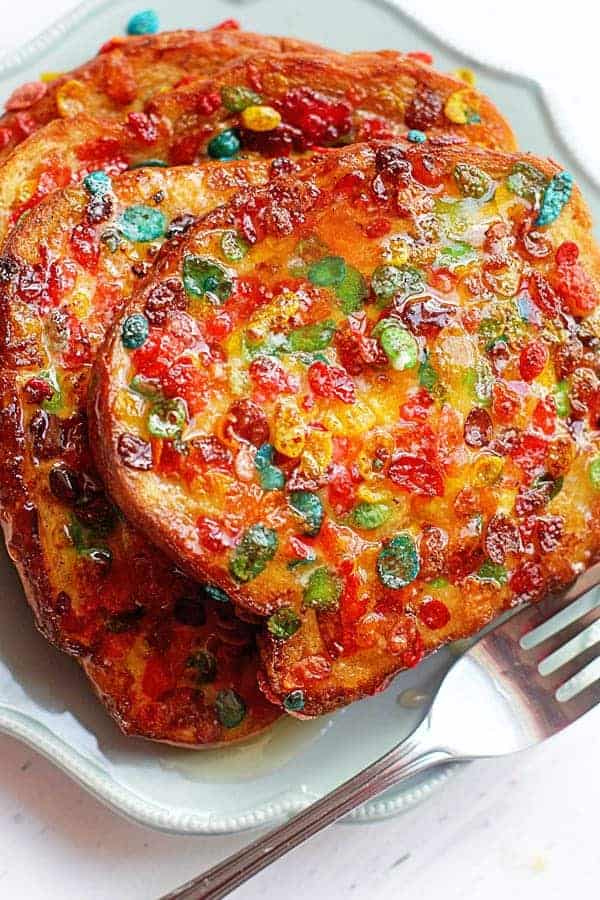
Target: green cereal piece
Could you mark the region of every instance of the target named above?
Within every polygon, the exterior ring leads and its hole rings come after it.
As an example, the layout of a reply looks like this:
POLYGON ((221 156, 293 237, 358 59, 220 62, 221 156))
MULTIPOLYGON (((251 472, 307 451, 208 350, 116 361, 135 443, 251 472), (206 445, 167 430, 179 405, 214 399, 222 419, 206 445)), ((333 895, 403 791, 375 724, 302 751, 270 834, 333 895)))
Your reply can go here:
POLYGON ((261 524, 254 524, 245 531, 240 542, 235 549, 229 567, 231 575, 241 582, 249 582, 258 576, 266 567, 277 551, 278 543, 278 538, 275 531, 261 524))
POLYGON ((373 328, 372 335, 377 338, 391 365, 395 370, 400 371, 416 366, 418 359, 418 344, 413 335, 396 320, 392 319, 383 319, 373 328))
POLYGON ((446 269, 453 271, 457 268, 468 265, 477 259, 477 252, 468 242, 457 241, 451 246, 446 246, 442 248, 434 263, 434 267, 446 269))
POLYGON ((570 414, 571 410, 571 406, 569 398, 569 382, 565 379, 564 379, 554 385, 553 394, 557 412, 560 418, 567 418, 570 414))
POLYGON ((525 162, 517 162, 514 166, 506 182, 508 189, 513 193, 527 200, 537 206, 548 184, 548 179, 544 173, 529 163, 525 162))
POLYGON ((431 364, 428 353, 426 354, 424 360, 420 363, 418 375, 420 386, 431 392, 433 391, 437 384, 439 379, 437 372, 431 364))
POLYGON ((337 608, 342 591, 342 586, 339 578, 326 567, 320 567, 313 571, 309 579, 303 595, 303 602, 305 606, 322 610, 333 610, 337 608))
POLYGON ((477 573, 477 577, 482 580, 493 581, 500 585, 506 584, 508 579, 508 573, 504 565, 494 563, 490 560, 486 560, 480 567, 477 573))
POLYGON ((366 502, 362 502, 355 507, 352 513, 352 521, 355 526, 367 530, 372 530, 378 528, 389 520, 392 514, 392 508, 387 504, 380 502, 374 503, 366 502))
POLYGON ((347 315, 357 311, 361 309, 368 294, 368 290, 366 282, 362 275, 358 270, 351 266, 346 265, 346 272, 343 280, 335 289, 336 295, 340 302, 340 306, 343 312, 347 315))
POLYGON ((59 380, 56 371, 53 369, 41 371, 36 377, 46 382, 51 388, 53 393, 50 398, 43 400, 41 406, 46 412, 53 413, 57 413, 61 410, 63 402, 62 392, 59 380))
POLYGON ((589 467, 589 478, 593 488, 596 490, 600 490, 600 456, 592 460, 589 467))
POLYGON ((408 533, 403 533, 396 536, 380 551, 377 561, 377 573, 384 586, 393 589, 398 589, 407 585, 416 579, 420 570, 420 564, 418 552, 413 538, 408 533))
POLYGON ((244 720, 247 711, 245 703, 239 694, 231 689, 225 689, 218 692, 215 702, 215 707, 217 715, 219 721, 224 727, 229 729, 238 726, 244 720))
POLYGON ((424 282, 422 274, 419 270, 411 266, 382 265, 377 267, 373 272, 371 278, 371 287, 378 300, 386 301, 395 296, 407 297, 421 292, 424 288, 424 282))
POLYGON ((262 98, 255 92, 241 85, 229 85, 221 88, 221 100, 224 107, 231 112, 240 112, 250 106, 254 105, 261 104, 262 98))
POLYGON ((490 192, 492 186, 492 182, 489 176, 480 168, 471 164, 465 163, 458 163, 453 170, 453 176, 462 196, 480 199, 490 192))
POLYGON ((267 627, 270 633, 275 637, 281 640, 287 640, 297 632, 301 625, 301 620, 292 607, 281 607, 273 613, 267 621, 267 627))
POLYGON ((334 287, 342 284, 346 276, 346 264, 343 258, 338 256, 327 256, 311 265, 308 270, 307 276, 309 281, 316 286, 330 287, 334 287))
POLYGON ((336 330, 336 326, 334 320, 325 320, 316 323, 300 327, 291 332, 288 336, 288 345, 291 352, 306 352, 310 353, 325 349, 332 341, 336 330))
POLYGON ((192 254, 185 254, 183 262, 183 284, 187 294, 202 298, 208 295, 212 299, 219 305, 226 301, 232 293, 233 283, 223 268, 210 259, 192 254))
POLYGON ((178 439, 187 420, 187 411, 184 401, 179 398, 166 400, 162 399, 154 403, 150 410, 148 418, 148 430, 151 435, 166 440, 178 439))

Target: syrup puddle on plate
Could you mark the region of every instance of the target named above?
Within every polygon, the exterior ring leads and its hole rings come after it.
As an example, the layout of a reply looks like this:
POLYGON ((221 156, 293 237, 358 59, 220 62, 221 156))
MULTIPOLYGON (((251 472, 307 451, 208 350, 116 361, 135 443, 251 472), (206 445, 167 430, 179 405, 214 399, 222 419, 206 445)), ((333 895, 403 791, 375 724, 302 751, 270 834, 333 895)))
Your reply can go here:
POLYGON ((274 723, 272 728, 246 742, 228 747, 198 751, 188 751, 174 749, 160 759, 160 764, 164 769, 176 771, 191 781, 214 782, 251 779, 270 774, 288 763, 327 732, 333 724, 333 718, 323 718, 303 721, 286 716, 274 723))

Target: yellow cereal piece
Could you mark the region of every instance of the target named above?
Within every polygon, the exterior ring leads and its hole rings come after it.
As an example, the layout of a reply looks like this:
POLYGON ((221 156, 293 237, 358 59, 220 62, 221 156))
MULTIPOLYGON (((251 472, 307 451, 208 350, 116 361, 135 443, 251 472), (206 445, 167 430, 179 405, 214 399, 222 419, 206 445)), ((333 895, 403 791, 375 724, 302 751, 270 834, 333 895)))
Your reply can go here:
POLYGON ((85 111, 87 92, 83 83, 75 79, 70 79, 57 90, 56 95, 56 103, 60 116, 65 118, 74 116, 85 111))
POLYGON ((61 77, 65 73, 58 71, 48 71, 40 74, 39 79, 41 81, 44 83, 50 83, 56 80, 61 77))
POLYGON ((117 394, 114 403, 114 411, 117 416, 128 425, 135 426, 143 412, 145 403, 144 398, 125 389, 120 389, 117 394))
POLYGON ((231 365, 228 374, 228 382, 231 393, 235 396, 243 396, 249 389, 250 381, 246 372, 241 366, 237 366, 231 365))
POLYGON ((70 300, 69 305, 74 314, 80 319, 84 319, 89 315, 90 309, 90 296, 82 291, 75 291, 70 300))
POLYGON ((323 474, 331 462, 333 455, 333 437, 330 432, 315 428, 310 428, 306 434, 305 447, 300 460, 300 469, 306 474, 313 477, 317 477, 323 474))
POLYGON ((242 123, 248 130, 259 132, 265 132, 270 131, 278 127, 281 122, 281 116, 279 112, 272 107, 261 105, 254 105, 248 107, 242 111, 241 116, 242 123))
POLYGON ((454 76, 468 85, 472 87, 476 84, 476 77, 474 72, 470 69, 465 67, 461 67, 454 71, 454 76))
POLYGON ((387 87, 378 88, 376 96, 378 100, 383 104, 392 108, 398 108, 401 104, 401 102, 393 90, 387 87))
POLYGON ((275 298, 273 302, 263 308, 253 317, 248 326, 247 333, 251 340, 258 340, 266 336, 269 332, 284 331, 291 325, 292 318, 299 312, 301 304, 299 298, 295 293, 287 292, 275 298))
POLYGON ((472 93, 470 89, 462 89, 451 94, 448 98, 444 107, 444 112, 447 118, 452 122, 456 124, 466 124, 472 121, 473 110, 472 105, 472 93))
POLYGON ((505 266, 496 272, 492 272, 487 274, 488 283, 496 293, 504 297, 511 297, 517 294, 521 281, 521 277, 523 266, 522 260, 516 256, 511 256, 505 266))
MULTIPOLYGON (((505 216, 506 211, 505 206, 514 204, 515 196, 508 188, 504 182, 500 182, 496 187, 493 198, 490 202, 490 210, 491 214, 498 213, 505 216)), ((481 210, 483 214, 488 208, 486 203, 486 207, 481 210)))
POLYGON ((405 265, 408 261, 410 256, 410 250, 408 242, 402 237, 397 236, 391 238, 388 242, 386 250, 386 261, 389 261, 392 265, 399 266, 405 265))
POLYGON ((327 412, 323 418, 323 424, 335 434, 342 434, 352 437, 362 435, 375 426, 377 421, 376 416, 371 407, 360 399, 350 405, 338 403, 335 413, 331 410, 327 412))
POLYGON ((291 458, 297 458, 302 455, 306 440, 306 425, 294 400, 285 398, 278 401, 275 408, 273 431, 273 444, 278 451, 291 458))
POLYGON ((600 305, 585 319, 586 327, 595 337, 600 338, 600 305))
POLYGON ((24 203, 29 200, 34 193, 37 187, 37 181, 34 179, 27 179, 20 183, 16 192, 16 199, 18 203, 24 203))
POLYGON ((376 489, 361 482, 357 489, 357 496, 360 501, 371 503, 378 503, 387 502, 392 499, 392 495, 390 491, 385 489, 376 489))
POLYGON ((497 494, 497 513, 500 514, 510 516, 514 509, 514 504, 517 496, 517 492, 513 490, 503 490, 497 494))
POLYGON ((472 474, 472 482, 475 487, 482 487, 494 484, 500 476, 504 467, 504 460, 500 457, 490 454, 483 454, 473 463, 472 474))

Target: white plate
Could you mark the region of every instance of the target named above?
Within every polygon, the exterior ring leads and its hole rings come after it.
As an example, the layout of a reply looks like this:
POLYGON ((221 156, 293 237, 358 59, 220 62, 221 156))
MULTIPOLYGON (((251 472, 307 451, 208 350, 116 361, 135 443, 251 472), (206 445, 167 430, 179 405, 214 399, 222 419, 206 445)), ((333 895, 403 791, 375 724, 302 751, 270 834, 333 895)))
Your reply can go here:
MULTIPOLYGON (((4 554, 0 560, 0 729, 30 744, 104 802, 130 818, 168 832, 191 834, 233 832, 273 822, 307 805, 367 765, 413 729, 421 714, 401 701, 408 689, 426 694, 444 674, 452 657, 449 650, 442 651, 411 672, 401 675, 385 693, 316 722, 281 721, 270 733, 242 746, 225 750, 196 752, 174 749, 122 737, 97 703, 76 664, 47 645, 34 631, 17 577, 4 554)), ((555 129, 536 84, 483 67, 450 49, 385 0, 212 0, 200 8, 196 0, 157 0, 151 4, 159 13, 162 28, 207 27, 233 15, 249 30, 307 38, 340 49, 421 49, 433 52, 437 66, 445 71, 468 65, 476 71, 480 88, 494 99, 513 124, 522 147, 561 161, 573 173, 595 213, 600 209, 600 197, 591 179, 572 157, 555 129)), ((0 61, 0 99, 22 82, 36 78, 39 72, 67 70, 95 53, 100 44, 113 34, 122 33, 131 14, 140 8, 140 3, 90 0, 14 54, 0 61)), ((425 775, 354 811, 349 821, 364 822, 388 817, 417 804, 450 776, 451 768, 425 775)))

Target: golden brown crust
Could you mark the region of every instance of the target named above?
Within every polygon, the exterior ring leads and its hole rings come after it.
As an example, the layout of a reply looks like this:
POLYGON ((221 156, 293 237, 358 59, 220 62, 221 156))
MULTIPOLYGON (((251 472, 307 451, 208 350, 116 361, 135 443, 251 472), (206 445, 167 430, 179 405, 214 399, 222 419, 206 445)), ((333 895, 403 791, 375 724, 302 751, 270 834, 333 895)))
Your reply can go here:
MULTIPOLYGON (((9 140, 0 157, 5 162, 0 169, 0 241, 12 225, 53 190, 61 189, 97 168, 113 174, 150 160, 183 164, 205 157, 206 146, 214 130, 236 125, 235 117, 221 105, 209 115, 199 114, 199 98, 208 98, 211 110, 222 88, 243 85, 265 88, 265 102, 274 102, 299 87, 329 92, 329 101, 342 98, 354 108, 354 132, 343 136, 345 140, 405 133, 408 128, 422 124, 425 130, 507 149, 514 148, 513 132, 486 97, 473 93, 473 108, 480 110, 480 124, 453 124, 444 114, 443 105, 453 93, 466 91, 464 84, 406 56, 394 52, 347 54, 298 55, 299 41, 262 37, 241 32, 180 32, 125 42, 120 52, 131 54, 146 96, 157 95, 150 104, 142 104, 140 97, 128 107, 115 107, 100 89, 103 60, 117 51, 101 55, 84 68, 91 99, 85 104, 86 112, 75 114, 76 107, 71 107, 67 118, 56 117, 55 96, 64 79, 51 84, 46 95, 27 114, 36 115, 36 130, 16 146, 9 140), (167 90, 184 72, 191 78, 229 65, 229 69, 209 81, 194 79, 189 86, 167 90), (239 62, 239 47, 246 53, 256 52, 256 59, 250 66, 239 62), (141 113, 132 119, 125 114, 144 106, 154 114, 141 113), (288 61, 279 63, 275 51, 291 54, 288 61)), ((270 136, 267 142, 255 148, 268 156, 289 153, 291 145, 270 136)), ((295 129, 296 150, 311 147, 310 135, 295 129)))
MULTIPOLYGON (((396 145, 357 146, 315 157, 299 177, 272 182, 268 187, 242 191, 229 203, 211 213, 179 243, 165 246, 152 275, 139 289, 96 360, 97 377, 90 407, 96 458, 110 492, 136 524, 194 576, 207 578, 228 592, 238 606, 267 617, 282 607, 290 607, 303 624, 286 642, 265 632, 260 642, 268 680, 267 695, 281 699, 303 686, 305 714, 317 714, 375 691, 395 673, 447 641, 472 634, 502 609, 527 596, 531 600, 550 585, 566 582, 598 552, 598 504, 586 472, 600 442, 593 396, 597 397, 593 327, 583 321, 597 303, 597 286, 600 282, 600 255, 590 233, 591 217, 577 188, 552 225, 535 231, 533 204, 505 185, 517 166, 532 166, 546 180, 561 173, 556 164, 527 155, 504 155, 467 146, 446 146, 432 141, 424 148, 396 145), (286 569, 288 538, 307 544, 279 489, 261 492, 241 458, 231 476, 209 476, 200 462, 180 463, 148 430, 146 405, 123 415, 120 411, 133 375, 155 379, 153 390, 161 394, 161 374, 154 364, 152 349, 162 326, 151 331, 149 350, 132 352, 121 344, 123 323, 133 313, 142 313, 157 285, 180 283, 185 258, 219 260, 217 238, 223 230, 238 229, 253 245, 244 262, 226 263, 233 275, 268 286, 285 278, 287 259, 295 259, 294 240, 317 237, 335 260, 343 256, 354 266, 364 265, 363 275, 370 278, 377 254, 388 246, 379 231, 381 220, 388 223, 382 234, 399 229, 406 243, 420 253, 420 267, 427 271, 433 303, 464 303, 463 323, 455 335, 449 326, 446 346, 441 337, 448 323, 437 326, 432 333, 417 331, 440 372, 438 376, 451 399, 449 406, 435 394, 427 400, 421 424, 411 424, 413 412, 403 414, 404 404, 416 395, 404 373, 378 375, 365 366, 351 390, 370 384, 374 392, 364 395, 371 418, 356 407, 355 424, 338 399, 329 407, 315 387, 307 391, 301 366, 270 350, 263 351, 303 385, 294 411, 307 428, 334 429, 336 416, 346 424, 336 434, 358 447, 375 420, 383 428, 401 413, 398 425, 404 442, 415 427, 417 440, 434 440, 433 446, 408 453, 409 459, 435 458, 442 428, 458 455, 454 462, 438 462, 416 486, 406 518, 402 520, 406 475, 376 476, 379 490, 389 498, 390 480, 403 486, 393 500, 399 509, 375 540, 369 532, 348 528, 350 508, 340 516, 331 498, 326 502, 322 531, 308 543, 344 583, 355 559, 360 572, 355 574, 369 598, 366 611, 348 633, 343 594, 338 610, 315 609, 302 597, 307 584, 286 569), (429 586, 421 578, 397 591, 378 593, 373 576, 376 555, 402 526, 411 534, 416 520, 420 525, 422 546, 426 529, 447 530, 441 550, 446 567, 435 573, 451 579, 440 600, 425 595, 429 586), (435 248, 434 257, 442 251, 439 234, 417 244, 414 227, 427 209, 441 217, 450 213, 458 191, 453 174, 456 165, 477 167, 468 176, 494 179, 494 193, 477 204, 472 193, 466 199, 462 214, 484 217, 486 233, 468 220, 461 233, 472 234, 477 248, 455 238, 456 252, 476 254, 456 276, 451 268, 439 275, 426 260, 429 240, 435 248), (463 358, 450 354, 479 354, 489 369, 488 350, 477 336, 477 322, 487 316, 509 313, 522 291, 536 307, 526 326, 505 325, 511 336, 505 342, 506 364, 489 377, 510 397, 518 387, 523 399, 507 422, 502 395, 472 400, 463 358), (569 345, 569 334, 590 347, 585 364, 591 393, 577 414, 585 423, 574 427, 579 436, 574 442, 568 422, 545 421, 546 400, 553 409, 552 390, 562 376, 556 346, 569 345), (236 575, 226 535, 234 545, 246 528, 259 522, 279 534, 274 560, 248 578, 236 575), (515 547, 508 552, 508 569, 478 576, 489 552, 495 565, 502 554, 488 534, 505 529, 515 547), (150 465, 130 467, 119 448, 124 434, 133 436, 148 448, 150 465), (384 199, 375 179, 387 159, 399 184, 397 201, 391 193, 384 199), (424 602, 433 599, 442 604, 448 619, 432 628, 419 619, 424 602), (482 463, 488 464, 491 453, 495 476, 472 496, 469 481, 482 463), (536 373, 528 371, 528 347, 541 340, 546 361, 536 373), (529 497, 535 478, 542 478, 542 494, 558 473, 565 481, 557 484, 558 495, 529 497), (354 201, 341 190, 351 190, 350 179, 377 192, 378 204, 370 206, 358 188, 354 201), (576 265, 570 248, 575 242, 578 247, 581 294, 572 291, 573 277, 563 266, 576 265), (543 536, 541 549, 527 533, 525 519, 531 527, 557 531, 543 536), (485 432, 462 433, 472 412, 485 432), (560 295, 564 307, 543 318, 544 303, 557 303, 560 295), (215 522, 224 532, 221 551, 213 547, 215 522), (475 513, 480 516, 478 528, 471 536, 466 524, 475 513), (411 164, 413 176, 402 182, 402 162, 411 164), (212 522, 208 542, 203 536, 200 520, 212 522), (544 300, 526 286, 533 282, 548 294, 544 300), (518 425, 513 436, 503 434, 508 424, 518 425), (460 437, 448 424, 459 421, 460 437), (427 202, 431 188, 437 207, 427 202), (441 471, 450 479, 444 491, 441 471), (570 279, 571 289, 560 280, 570 279)), ((224 440, 231 454, 248 454, 248 445, 228 437, 229 408, 239 396, 254 398, 242 376, 215 387, 207 374, 206 411, 190 412, 187 426, 193 436, 224 440)), ((266 411, 270 437, 279 453, 276 462, 294 487, 325 496, 331 469, 322 482, 298 481, 296 451, 281 455, 277 437, 279 407, 268 394, 259 401, 266 411)), ((254 319, 238 312, 239 295, 235 293, 223 307, 234 323, 230 343, 217 346, 236 371, 245 367, 235 325, 238 314, 247 334, 259 333, 260 311, 254 319)), ((341 316, 330 293, 313 294, 304 274, 288 290, 309 292, 323 317, 330 319, 341 316)), ((187 295, 202 329, 210 328, 212 311, 187 295)), ((577 376, 569 387, 575 405, 582 403, 577 376)), ((367 315, 378 315, 373 293, 367 301, 367 315)), ((166 365, 174 365, 166 344, 160 344, 166 365)), ((181 388, 184 402, 193 404, 196 395, 181 388)), ((263 315, 277 312, 275 299, 263 315)), ((337 325, 340 330, 347 328, 343 315, 337 325)), ((289 306, 284 294, 278 300, 289 306)))
MULTIPOLYGON (((166 95, 156 95, 148 109, 171 122, 175 135, 174 162, 189 162, 203 153, 209 139, 224 128, 239 127, 239 116, 220 105, 206 114, 206 100, 223 87, 243 86, 259 94, 262 103, 281 110, 284 125, 292 125, 304 132, 305 141, 289 136, 288 148, 301 149, 306 146, 402 136, 412 129, 434 136, 441 135, 509 152, 517 146, 511 127, 491 101, 477 90, 406 55, 389 51, 382 53, 339 54, 330 56, 313 54, 257 55, 225 69, 212 82, 196 80, 166 95), (338 136, 332 138, 330 131, 316 129, 313 140, 293 96, 296 91, 317 93, 347 106, 352 123, 352 131, 340 131, 338 119, 338 136), (178 149, 176 136, 183 124, 186 132, 185 142, 178 149), (197 140, 194 145, 189 138, 195 121, 197 125, 197 140)), ((261 146, 258 138, 242 128, 242 150, 261 146)), ((316 101, 316 113, 328 123, 328 112, 316 101)), ((283 151, 278 148, 270 154, 279 156, 283 151)), ((269 143, 276 140, 269 134, 269 143)), ((276 143, 285 146, 285 140, 276 143)))
POLYGON ((32 97, 41 91, 42 95, 30 105, 18 89, 11 102, 18 108, 8 109, 0 119, 0 162, 26 137, 56 118, 69 118, 82 112, 102 118, 109 116, 122 117, 129 112, 142 110, 154 93, 171 88, 183 79, 208 76, 222 66, 240 59, 240 55, 261 52, 321 52, 321 48, 311 43, 294 39, 262 35, 236 30, 211 30, 204 32, 182 30, 151 35, 113 40, 91 60, 33 92, 32 97))

